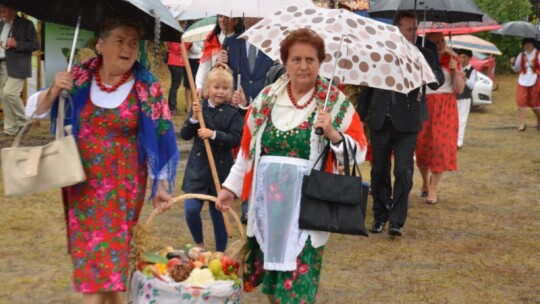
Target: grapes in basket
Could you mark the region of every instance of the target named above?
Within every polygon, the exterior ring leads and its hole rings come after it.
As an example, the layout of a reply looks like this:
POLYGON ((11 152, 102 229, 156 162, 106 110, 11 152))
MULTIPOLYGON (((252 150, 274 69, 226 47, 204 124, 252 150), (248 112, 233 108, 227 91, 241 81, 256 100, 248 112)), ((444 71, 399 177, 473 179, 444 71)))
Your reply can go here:
POLYGON ((182 249, 178 249, 168 246, 157 252, 149 252, 144 255, 143 260, 138 264, 138 268, 146 278, 156 278, 163 281, 172 281, 202 286, 211 284, 217 280, 227 280, 234 281, 235 286, 241 285, 241 279, 239 276, 239 270, 240 264, 236 261, 227 256, 222 252, 210 252, 189 244, 182 249))

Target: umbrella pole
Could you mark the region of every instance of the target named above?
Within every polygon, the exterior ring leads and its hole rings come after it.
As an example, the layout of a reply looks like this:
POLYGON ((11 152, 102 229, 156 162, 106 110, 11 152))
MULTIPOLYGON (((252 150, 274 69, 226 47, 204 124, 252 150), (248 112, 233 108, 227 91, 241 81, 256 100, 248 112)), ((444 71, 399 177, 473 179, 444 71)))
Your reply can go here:
MULTIPOLYGON (((210 144, 208 139, 204 139, 204 144, 210 167, 217 194, 221 191, 221 187, 210 144)), ((180 42, 183 60, 184 60, 190 87, 192 95, 193 102, 199 102, 198 99, 197 92, 193 78, 191 69, 187 55, 187 51, 183 42, 180 42)), ((228 237, 232 237, 232 233, 230 225, 230 221, 227 213, 223 212, 223 217, 228 237)), ((198 112, 198 119, 201 127, 205 129, 205 125, 204 118, 202 112, 198 112)))
POLYGON ((422 27, 423 28, 423 32, 422 47, 425 47, 426 31, 425 33, 426 25, 426 10, 424 10, 424 15, 422 27))
POLYGON ((74 35, 73 40, 68 66, 67 71, 70 72, 72 67, 74 58, 75 56, 76 46, 78 38, 81 20, 81 15, 80 13, 77 20, 77 24, 76 26, 74 35))
MULTIPOLYGON (((334 68, 332 73, 332 77, 330 79, 326 96, 325 101, 323 107, 323 111, 326 111, 329 98, 333 81, 337 68, 337 62, 339 57, 337 55, 334 62, 334 68)), ((341 48, 344 36, 342 34, 338 48, 338 52, 341 57, 341 48)), ((323 135, 323 131, 320 127, 315 130, 315 134, 319 135, 323 135)))
MULTIPOLYGON (((73 66, 73 61, 75 56, 76 46, 78 38, 81 20, 81 14, 80 12, 77 21, 77 23, 74 34, 72 46, 70 54, 70 58, 68 63, 67 72, 71 72, 72 64, 73 66)), ((68 90, 64 89, 62 89, 60 94, 64 99, 68 98, 70 94, 68 90)))

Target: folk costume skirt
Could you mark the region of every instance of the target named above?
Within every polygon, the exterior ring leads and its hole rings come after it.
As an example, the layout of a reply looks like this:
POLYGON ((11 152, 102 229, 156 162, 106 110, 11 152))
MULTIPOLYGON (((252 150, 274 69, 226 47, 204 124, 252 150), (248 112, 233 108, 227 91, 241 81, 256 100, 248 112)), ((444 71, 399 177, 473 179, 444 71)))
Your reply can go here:
POLYGON ((422 129, 418 135, 416 150, 416 162, 419 167, 428 167, 432 173, 441 173, 447 171, 457 171, 457 140, 459 127, 456 94, 445 94, 441 93, 439 94, 430 94, 426 95, 426 99, 429 119, 425 121, 422 129))

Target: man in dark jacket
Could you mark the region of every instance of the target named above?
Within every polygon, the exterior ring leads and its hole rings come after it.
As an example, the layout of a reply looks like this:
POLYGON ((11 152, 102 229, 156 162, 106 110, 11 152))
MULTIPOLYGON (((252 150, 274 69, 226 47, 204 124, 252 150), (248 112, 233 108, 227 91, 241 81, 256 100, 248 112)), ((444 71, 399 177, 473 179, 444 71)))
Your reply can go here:
POLYGON ((21 97, 22 90, 24 86, 25 78, 31 77, 31 58, 32 52, 39 49, 39 44, 36 31, 32 22, 24 19, 17 15, 17 11, 7 6, 0 6, 0 14, 4 21, 0 22, 0 98, 4 115, 4 135, 11 136, 15 135, 26 123, 26 119, 24 113, 24 108, 21 97))
MULTIPOLYGON (((418 133, 427 117, 427 112, 423 92, 425 88, 418 88, 406 94, 381 89, 363 88, 359 98, 360 102, 357 109, 363 121, 369 120, 370 134, 372 149, 371 190, 374 201, 373 206, 375 220, 370 230, 373 233, 381 233, 386 222, 390 221, 389 234, 393 236, 402 236, 401 230, 406 220, 408 205, 408 199, 412 184, 414 164, 414 153, 418 133), (392 154, 395 160, 394 167, 394 186, 392 191, 390 171, 392 154)), ((398 26, 402 34, 412 43, 416 43, 417 20, 415 15, 407 12, 398 12, 394 19, 394 25, 398 26)), ((427 84, 432 89, 437 89, 444 81, 444 76, 435 54, 428 49, 417 45, 437 77, 438 83, 427 84)))

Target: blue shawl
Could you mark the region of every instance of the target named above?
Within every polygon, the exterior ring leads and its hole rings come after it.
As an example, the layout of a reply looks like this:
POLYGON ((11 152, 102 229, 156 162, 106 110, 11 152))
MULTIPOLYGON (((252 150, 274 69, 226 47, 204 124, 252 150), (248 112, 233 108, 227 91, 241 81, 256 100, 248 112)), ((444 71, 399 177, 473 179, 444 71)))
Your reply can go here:
MULTIPOLYGON (((139 103, 139 128, 137 138, 137 144, 139 155, 139 161, 142 165, 146 160, 154 177, 149 201, 153 198, 157 189, 159 173, 163 170, 167 173, 167 179, 170 193, 174 187, 179 156, 179 151, 177 146, 170 112, 167 102, 157 78, 147 69, 142 66, 139 62, 135 62, 132 69, 135 80, 136 97, 139 103)), ((79 116, 89 99, 91 81, 95 70, 100 64, 100 58, 91 58, 80 65, 72 67, 73 88, 70 94, 73 101, 66 101, 66 112, 65 125, 72 125, 74 137, 77 138, 79 116)), ((51 131, 55 135, 56 119, 58 112, 58 99, 51 108, 51 131)))

